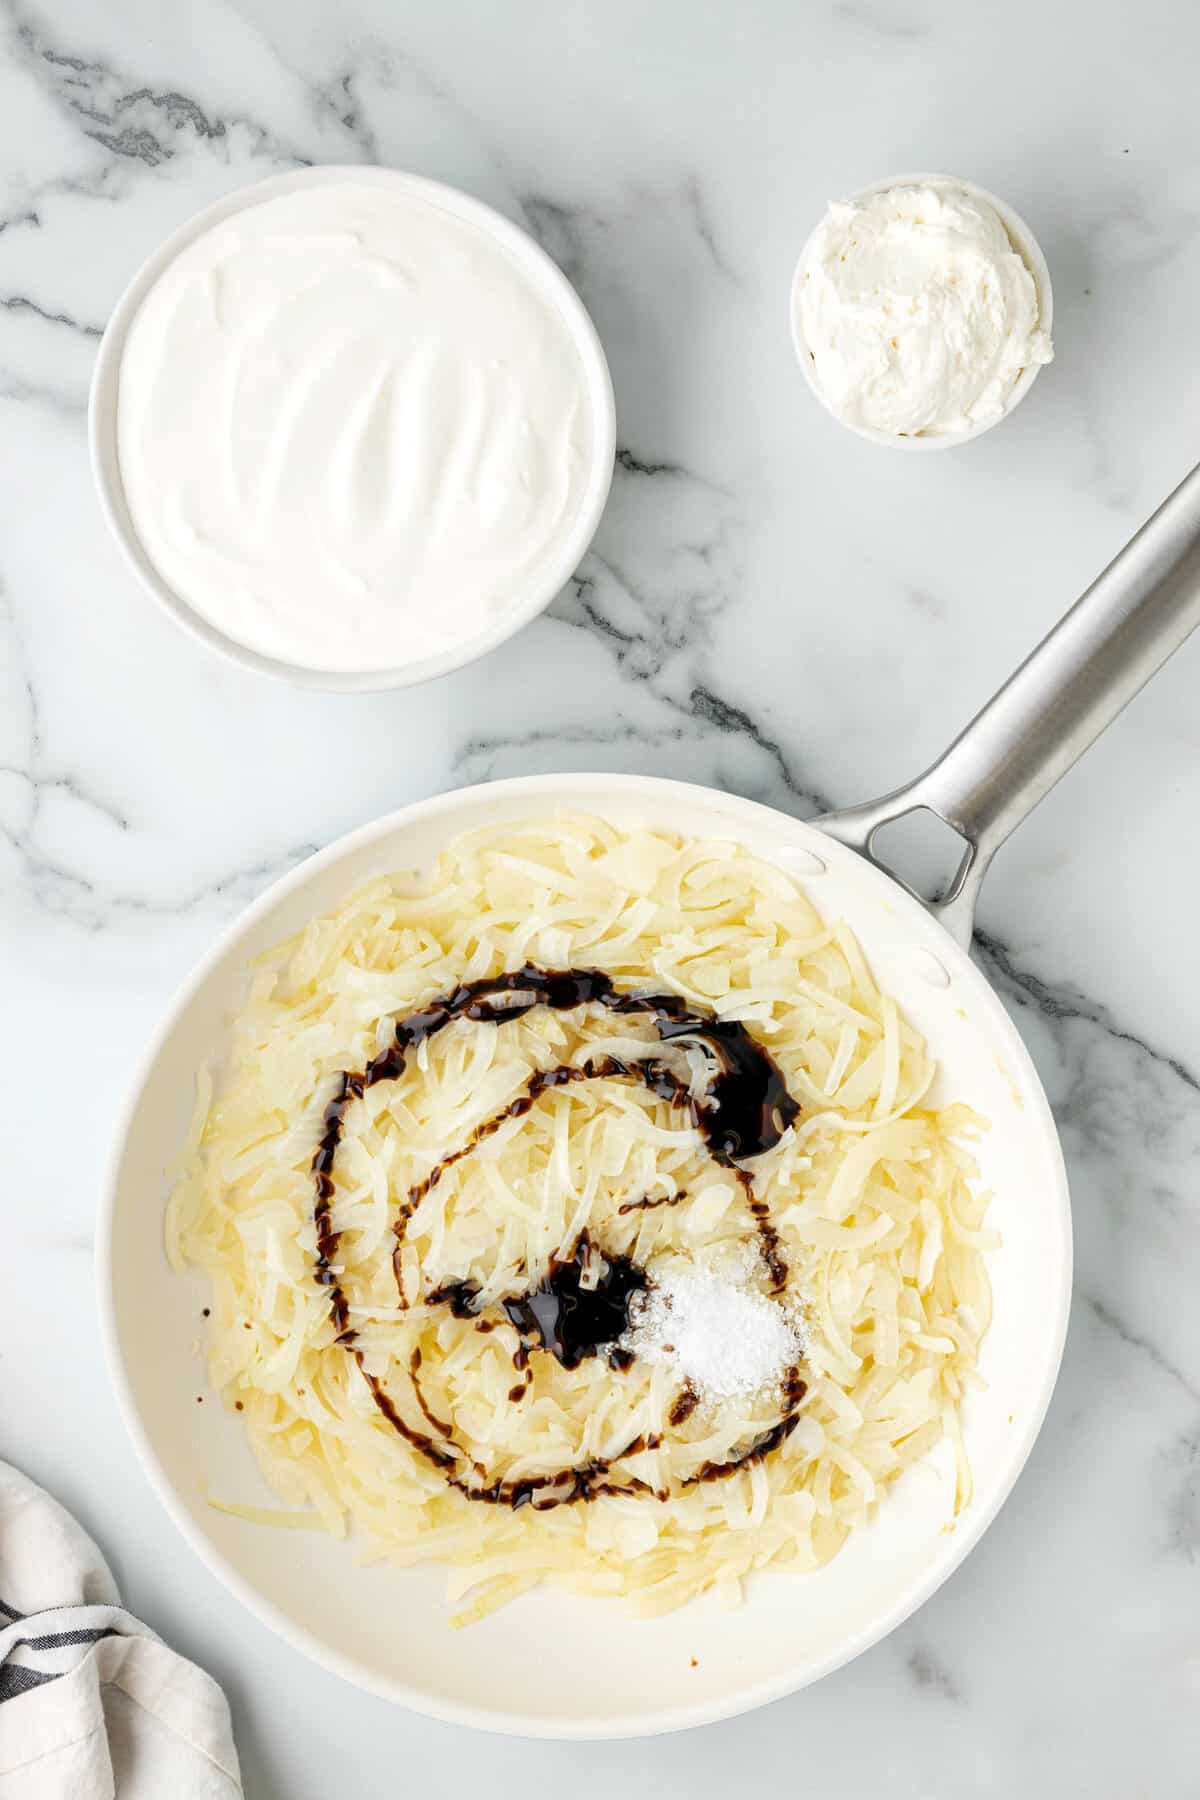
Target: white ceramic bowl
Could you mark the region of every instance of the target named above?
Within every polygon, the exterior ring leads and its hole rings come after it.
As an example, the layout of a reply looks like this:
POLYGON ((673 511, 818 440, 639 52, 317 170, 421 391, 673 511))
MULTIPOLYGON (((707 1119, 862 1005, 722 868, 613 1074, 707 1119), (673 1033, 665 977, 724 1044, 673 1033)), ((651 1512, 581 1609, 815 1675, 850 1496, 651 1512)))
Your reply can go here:
MULTIPOLYGON (((849 421, 838 414, 815 375, 812 356, 800 326, 799 293, 805 264, 819 223, 806 241, 795 269, 790 295, 790 319, 793 344, 807 383, 821 405, 843 426, 871 442, 904 451, 923 453, 957 447, 976 439, 1007 418, 1031 389, 1042 365, 1034 364, 1022 371, 1010 392, 1004 411, 997 417, 961 432, 904 435, 885 432, 849 421)), ((1048 266, 1037 239, 1023 219, 1003 200, 976 184, 958 177, 925 172, 893 176, 870 184, 851 197, 854 202, 897 187, 922 185, 957 188, 988 205, 999 215, 1014 249, 1019 253, 1034 279, 1039 305, 1039 325, 1049 336, 1053 322, 1053 294, 1048 266)))
POLYGON ((393 169, 352 165, 296 170, 234 191, 187 221, 143 264, 117 303, 100 344, 92 380, 89 408, 89 439, 94 476, 102 510, 131 568, 149 593, 189 632, 244 666, 309 687, 348 692, 404 687, 438 677, 477 659, 513 635, 548 605, 575 571, 593 537, 607 501, 615 457, 615 408, 611 379, 601 343, 580 298, 557 266, 525 232, 478 200, 443 184, 393 169), (282 661, 249 648, 205 619, 162 577, 145 552, 132 521, 122 485, 117 442, 117 404, 122 356, 128 331, 142 301, 170 262, 199 236, 233 214, 298 189, 349 180, 422 197, 489 234, 533 289, 552 305, 568 327, 582 361, 595 424, 588 478, 577 517, 543 579, 486 631, 446 651, 392 669, 331 672, 282 661))
POLYGON ((98 1227, 99 1308, 119 1407, 153 1484, 192 1548, 251 1610, 327 1668, 380 1695, 449 1721, 528 1735, 581 1738, 649 1734, 710 1722, 783 1696, 836 1668, 882 1638, 939 1587, 985 1531, 1018 1475, 1043 1419, 1061 1356, 1070 1292, 1070 1222, 1063 1162, 1047 1103, 1017 1031, 980 972, 920 905, 872 864, 808 826, 749 801, 666 780, 603 775, 555 775, 497 783, 424 802, 351 834, 281 880, 231 928, 188 983, 149 1050, 121 1124, 98 1227), (621 1604, 540 1589, 463 1631, 447 1624, 443 1569, 356 1568, 352 1546, 321 1534, 266 1529, 209 1507, 205 1495, 277 1505, 259 1477, 239 1421, 211 1392, 202 1360, 200 1315, 209 1291, 201 1273, 172 1274, 162 1250, 166 1173, 186 1134, 197 1068, 227 1056, 230 1016, 243 1005, 250 961, 372 877, 392 869, 427 869, 440 848, 459 833, 556 810, 597 812, 619 824, 644 823, 742 844, 800 877, 817 909, 849 921, 882 982, 923 1032, 945 1072, 938 1098, 966 1099, 992 1122, 978 1153, 1002 1247, 988 1259, 996 1306, 979 1365, 987 1386, 969 1394, 962 1423, 976 1488, 972 1505, 953 1520, 954 1463, 947 1444, 909 1472, 827 1568, 809 1575, 763 1574, 750 1581, 745 1606, 726 1613, 707 1595, 668 1617, 633 1623, 621 1604))

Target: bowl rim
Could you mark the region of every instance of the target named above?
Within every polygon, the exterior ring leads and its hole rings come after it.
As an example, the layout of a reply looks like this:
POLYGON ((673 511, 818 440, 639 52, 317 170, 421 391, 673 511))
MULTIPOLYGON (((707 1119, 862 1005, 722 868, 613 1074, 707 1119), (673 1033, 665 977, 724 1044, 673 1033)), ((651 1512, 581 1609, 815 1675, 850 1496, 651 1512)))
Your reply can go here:
POLYGON ((614 472, 616 449, 615 399, 610 371, 598 332, 582 300, 562 270, 526 230, 484 202, 455 187, 408 171, 375 165, 330 164, 288 171, 236 188, 186 219, 141 263, 119 297, 101 339, 93 369, 88 400, 88 444, 94 484, 102 513, 125 561, 143 589, 189 634, 239 665, 306 688, 351 693, 403 688, 438 678, 485 656, 542 613, 575 573, 594 536, 607 503, 614 472), (121 477, 117 435, 120 366, 129 330, 147 294, 178 255, 211 228, 246 209, 298 190, 342 183, 373 185, 418 197, 483 231, 563 318, 580 357, 593 414, 591 463, 576 520, 542 581, 486 630, 458 645, 397 667, 330 672, 259 652, 206 619, 159 572, 144 547, 131 518, 121 477))
MULTIPOLYGON (((976 440, 1007 419, 1029 392, 1043 364, 1032 364, 1022 370, 1009 395, 1003 411, 995 418, 973 425, 967 431, 909 435, 890 433, 845 419, 836 409, 817 380, 812 367, 812 357, 800 326, 799 293, 810 247, 823 222, 824 214, 804 241, 789 288, 789 320, 792 343, 805 380, 820 404, 840 425, 867 440, 895 450, 924 453, 954 448, 976 440)), ((890 176, 863 186, 850 196, 850 204, 898 187, 919 186, 959 189, 989 205, 999 216, 1015 251, 1020 255, 1034 280, 1039 306, 1039 327, 1050 336, 1053 324, 1053 290, 1048 265, 1037 238, 1021 215, 1003 199, 976 183, 959 176, 923 171, 890 176)))
POLYGON ((1000 1478, 946 1542, 946 1549, 912 1588, 807 1671, 787 1667, 723 1698, 664 1706, 632 1721, 627 1716, 555 1718, 442 1699, 399 1679, 382 1679, 293 1620, 260 1592, 204 1534, 183 1504, 144 1427, 125 1367, 115 1306, 114 1239, 124 1154, 145 1086, 178 1021, 235 943, 282 900, 320 873, 391 833, 431 814, 454 814, 473 805, 484 791, 502 806, 511 801, 542 803, 565 784, 580 798, 610 794, 615 783, 632 801, 642 796, 736 809, 739 821, 779 832, 783 822, 799 844, 827 860, 850 859, 893 905, 925 909, 888 875, 808 824, 759 802, 681 781, 654 776, 556 772, 476 784, 411 803, 342 835, 278 879, 230 921, 176 992, 135 1066, 116 1120, 100 1193, 96 1232, 96 1290, 101 1339, 118 1410, 151 1487, 200 1563, 229 1589, 259 1621, 319 1666, 375 1696, 444 1722, 509 1735, 553 1740, 596 1741, 656 1736, 719 1722, 796 1693, 853 1661, 905 1622, 948 1580, 984 1536, 1014 1489, 1042 1429, 1060 1370, 1068 1329, 1072 1288, 1073 1242, 1069 1186, 1060 1140, 1040 1078, 1015 1025, 986 977, 943 929, 925 915, 939 940, 939 955, 967 977, 991 1015, 1036 1108, 1053 1175, 1049 1217, 1057 1233, 1060 1276, 1056 1310, 1039 1386, 1000 1478))

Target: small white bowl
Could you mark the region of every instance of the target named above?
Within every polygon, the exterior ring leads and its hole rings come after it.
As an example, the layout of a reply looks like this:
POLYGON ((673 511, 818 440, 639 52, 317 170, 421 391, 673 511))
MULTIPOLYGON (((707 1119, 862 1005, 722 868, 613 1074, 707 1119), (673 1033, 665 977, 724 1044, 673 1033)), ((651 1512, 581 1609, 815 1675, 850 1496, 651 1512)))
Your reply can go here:
POLYGON ((278 175, 233 192, 194 216, 170 236, 141 267, 117 303, 100 344, 92 380, 89 405, 89 441, 94 477, 102 511, 126 559, 145 589, 189 632, 243 666, 310 688, 350 692, 400 688, 433 679, 472 662, 511 637, 548 605, 576 570, 598 526, 610 490, 615 456, 615 404, 609 368, 596 330, 577 293, 550 257, 521 229, 483 203, 449 186, 401 171, 368 166, 332 165, 278 175), (146 295, 177 255, 210 228, 244 209, 309 186, 351 181, 422 197, 486 232, 566 323, 582 361, 594 420, 594 434, 587 482, 576 521, 544 579, 488 629, 450 649, 391 669, 340 672, 294 664, 253 650, 205 619, 163 578, 148 557, 132 522, 121 479, 117 434, 117 405, 122 354, 131 324, 146 295))
MULTIPOLYGON (((822 406, 844 427, 870 441, 901 451, 926 452, 957 447, 982 435, 1009 416, 1031 388, 1042 365, 1035 364, 1023 369, 1011 391, 1003 413, 964 431, 907 435, 890 433, 849 421, 838 414, 814 374, 813 359, 800 327, 799 293, 807 257, 819 223, 806 241, 797 264, 790 293, 791 334, 798 359, 808 385, 822 406)), ((1016 252, 1021 256, 1034 280, 1039 306, 1039 326, 1049 337, 1053 321, 1053 294, 1048 266, 1037 239, 1023 219, 1005 202, 979 185, 955 176, 923 172, 893 176, 870 184, 852 196, 852 203, 897 187, 920 186, 957 189, 990 206, 999 217, 1016 252)))

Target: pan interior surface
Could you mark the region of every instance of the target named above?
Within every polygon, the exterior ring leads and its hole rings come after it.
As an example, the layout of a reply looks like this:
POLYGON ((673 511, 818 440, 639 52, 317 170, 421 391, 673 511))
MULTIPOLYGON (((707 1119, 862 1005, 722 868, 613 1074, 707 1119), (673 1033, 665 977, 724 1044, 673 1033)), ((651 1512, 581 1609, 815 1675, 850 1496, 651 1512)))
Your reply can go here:
POLYGON ((196 1551, 246 1604, 296 1646, 357 1685, 439 1718, 529 1735, 590 1737, 646 1734, 714 1721, 793 1691, 848 1660, 887 1633, 935 1589, 976 1542, 1016 1479, 1041 1423, 1061 1357, 1070 1287, 1070 1223, 1063 1161, 1046 1100, 1017 1032, 984 978, 915 900, 855 854, 779 812, 703 789, 646 777, 543 776, 470 789, 413 807, 353 834, 298 868, 246 912, 193 977, 151 1048, 119 1137, 100 1233, 100 1301, 115 1384, 131 1433, 162 1499, 196 1551), (976 1488, 971 1506, 953 1520, 954 1463, 947 1443, 911 1471, 829 1565, 815 1573, 754 1577, 741 1610, 724 1612, 711 1595, 659 1620, 635 1621, 620 1604, 537 1590, 463 1631, 450 1627, 444 1602, 445 1569, 356 1568, 352 1547, 323 1535, 270 1530, 210 1508, 208 1493, 274 1505, 232 1413, 193 1402, 205 1379, 197 1324, 208 1286, 201 1274, 171 1275, 161 1243, 168 1170, 186 1132, 199 1065, 220 1066, 253 959, 376 874, 427 867, 447 841, 466 831, 566 809, 740 845, 792 872, 822 915, 843 918, 857 935, 877 979, 925 1036, 940 1067, 935 1099, 965 1101, 991 1124, 977 1152, 1002 1248, 988 1255, 996 1311, 979 1361, 986 1388, 967 1397, 962 1420, 976 1488))

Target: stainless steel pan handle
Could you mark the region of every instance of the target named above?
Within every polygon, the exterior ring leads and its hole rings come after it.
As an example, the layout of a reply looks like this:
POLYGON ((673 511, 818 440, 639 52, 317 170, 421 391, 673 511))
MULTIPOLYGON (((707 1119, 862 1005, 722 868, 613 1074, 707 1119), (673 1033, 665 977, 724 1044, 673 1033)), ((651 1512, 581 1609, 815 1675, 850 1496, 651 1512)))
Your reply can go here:
POLYGON ((970 946, 979 887, 997 849, 1200 622, 1200 465, 1190 473, 941 757, 913 782, 875 802, 829 813, 812 822, 893 874, 871 846, 880 827, 923 807, 936 814, 965 840, 962 859, 947 893, 928 907, 962 946, 970 946))

